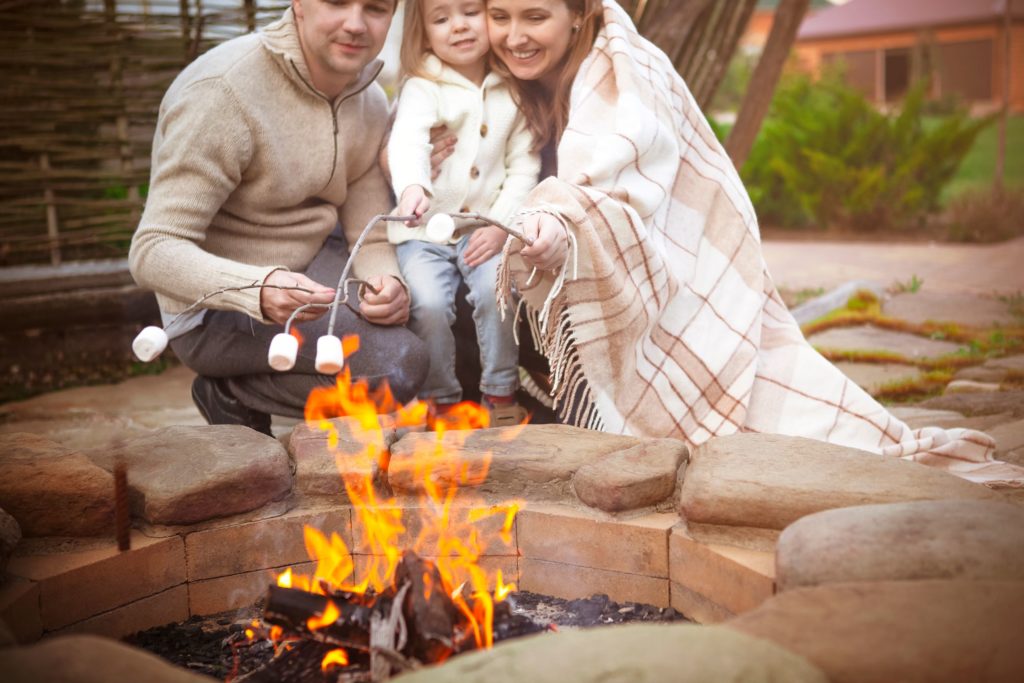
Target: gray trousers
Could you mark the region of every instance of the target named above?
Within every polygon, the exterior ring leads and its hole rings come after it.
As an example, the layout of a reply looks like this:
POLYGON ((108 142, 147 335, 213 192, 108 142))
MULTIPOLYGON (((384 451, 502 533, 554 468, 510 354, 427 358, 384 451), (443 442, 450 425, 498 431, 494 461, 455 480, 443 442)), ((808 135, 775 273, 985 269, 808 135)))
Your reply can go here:
MULTIPOLYGON (((268 364, 268 349, 273 336, 284 330, 282 325, 261 323, 240 312, 208 309, 202 325, 171 341, 172 350, 184 364, 201 375, 226 379, 232 394, 248 408, 269 414, 301 418, 308 395, 313 388, 334 385, 334 377, 317 373, 315 367, 316 340, 327 332, 329 312, 317 320, 296 325, 303 339, 294 368, 288 372, 276 372, 268 364)), ((380 326, 369 323, 348 307, 343 305, 338 308, 334 332, 337 337, 355 333, 360 339, 360 349, 346 360, 354 378, 365 378, 373 388, 386 379, 398 401, 407 402, 415 397, 429 370, 429 358, 423 343, 404 326, 380 326)), ((309 278, 326 286, 335 287, 348 256, 347 245, 339 227, 332 233, 305 272, 309 278)), ((353 306, 358 306, 354 285, 348 299, 353 306)))

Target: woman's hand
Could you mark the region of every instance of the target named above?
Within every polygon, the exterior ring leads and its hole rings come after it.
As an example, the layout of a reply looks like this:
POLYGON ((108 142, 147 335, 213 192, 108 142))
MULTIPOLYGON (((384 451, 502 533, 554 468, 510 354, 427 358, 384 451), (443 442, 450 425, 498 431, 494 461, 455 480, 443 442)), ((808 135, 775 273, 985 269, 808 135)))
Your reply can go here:
POLYGON ((487 261, 501 250, 508 236, 506 232, 494 226, 484 226, 474 230, 468 240, 467 246, 462 256, 465 263, 471 267, 475 267, 487 261))
POLYGON ((411 185, 403 191, 398 204, 397 213, 400 216, 415 215, 416 219, 404 222, 406 226, 411 227, 419 226, 421 222, 419 219, 429 210, 430 204, 430 200, 424 188, 418 185, 411 185))
POLYGON ((436 179, 440 174, 442 162, 450 156, 454 151, 457 139, 444 124, 431 129, 430 134, 430 143, 432 147, 432 151, 430 159, 431 167, 431 180, 436 179))
POLYGON ((565 228, 558 219, 548 213, 536 213, 527 215, 521 224, 523 234, 528 237, 532 237, 534 241, 532 245, 524 245, 520 252, 524 262, 529 266, 544 270, 553 270, 560 266, 564 263, 568 249, 568 239, 565 228))

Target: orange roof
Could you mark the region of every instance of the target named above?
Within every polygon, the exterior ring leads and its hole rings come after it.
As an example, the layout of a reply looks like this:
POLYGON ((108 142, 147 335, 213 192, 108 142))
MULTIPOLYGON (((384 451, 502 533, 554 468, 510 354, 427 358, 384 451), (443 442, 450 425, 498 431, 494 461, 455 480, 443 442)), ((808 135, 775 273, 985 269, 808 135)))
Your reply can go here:
POLYGON ((871 33, 881 33, 956 24, 994 22, 1002 18, 1006 2, 1012 2, 1012 14, 1015 19, 1024 18, 1024 0, 851 0, 847 4, 833 6, 808 15, 802 24, 798 34, 798 40, 808 40, 871 33))

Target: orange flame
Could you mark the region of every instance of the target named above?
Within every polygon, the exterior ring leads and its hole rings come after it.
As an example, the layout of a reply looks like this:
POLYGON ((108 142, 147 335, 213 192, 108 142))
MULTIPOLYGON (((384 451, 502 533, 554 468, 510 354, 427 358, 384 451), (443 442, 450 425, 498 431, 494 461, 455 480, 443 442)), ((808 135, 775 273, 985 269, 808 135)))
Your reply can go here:
MULTIPOLYGON (((405 427, 422 428, 427 421, 428 405, 418 401, 405 405, 397 403, 386 384, 372 390, 365 381, 353 381, 347 366, 336 377, 335 386, 313 390, 304 411, 307 423, 327 433, 328 441, 343 474, 343 484, 357 517, 354 526, 362 532, 352 550, 336 532, 328 535, 308 525, 304 530, 305 547, 316 565, 313 577, 297 576, 286 570, 277 583, 318 593, 384 591, 391 587, 404 550, 412 550, 423 557, 433 558, 442 585, 428 574, 422 578, 427 599, 435 589, 445 592, 465 619, 459 641, 470 638, 477 648, 492 647, 494 603, 504 600, 516 585, 505 582, 500 570, 491 575, 479 565, 490 540, 482 527, 511 546, 514 520, 521 504, 515 502, 486 506, 470 506, 466 491, 485 483, 491 461, 453 458, 449 449, 475 430, 489 426, 489 411, 469 401, 452 406, 433 425, 436 439, 425 440, 412 456, 391 464, 383 429, 405 427), (372 476, 376 470, 413 477, 419 490, 418 519, 407 524, 398 501, 394 496, 383 497, 372 476), (353 453, 340 448, 339 428, 347 429, 345 443, 357 442, 362 446, 353 453), (344 423, 330 421, 334 417, 349 417, 344 423)), ((321 617, 308 620, 310 630, 326 627, 340 616, 333 601, 321 617)), ((349 335, 342 340, 346 358, 359 349, 359 338, 349 335)), ((335 650, 331 664, 349 661, 343 650, 335 650)), ((503 438, 514 438, 521 428, 504 432, 503 438)))
POLYGON ((316 631, 332 624, 336 622, 340 616, 340 611, 333 601, 328 601, 322 616, 318 617, 314 616, 307 619, 307 626, 310 631, 316 631))
POLYGON ((289 330, 289 332, 297 341, 300 347, 301 347, 304 342, 304 337, 298 329, 293 325, 289 330))
POLYGON ((323 672, 327 672, 332 666, 338 666, 343 667, 349 665, 349 659, 346 651, 340 648, 329 651, 325 656, 321 663, 321 668, 323 672))

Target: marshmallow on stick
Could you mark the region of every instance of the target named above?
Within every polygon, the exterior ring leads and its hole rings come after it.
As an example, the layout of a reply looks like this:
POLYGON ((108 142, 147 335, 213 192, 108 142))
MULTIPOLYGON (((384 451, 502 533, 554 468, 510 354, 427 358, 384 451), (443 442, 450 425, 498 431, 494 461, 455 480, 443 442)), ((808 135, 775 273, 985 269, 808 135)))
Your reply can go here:
POLYGON ((449 214, 443 213, 437 213, 429 219, 425 228, 426 235, 430 241, 441 243, 448 242, 454 234, 456 227, 454 219, 449 214))
POLYGON ((268 363, 274 370, 281 371, 287 371, 293 368, 296 360, 299 343, 296 337, 287 333, 278 333, 272 340, 268 354, 268 363))
POLYGON ((164 351, 168 344, 168 337, 166 333, 162 328, 154 326, 147 326, 136 336, 132 343, 132 349, 136 356, 143 362, 149 362, 155 359, 164 351))
POLYGON ((317 351, 315 363, 315 367, 318 372, 325 374, 336 374, 340 372, 344 364, 344 357, 341 340, 337 337, 332 335, 323 335, 317 341, 317 351))

